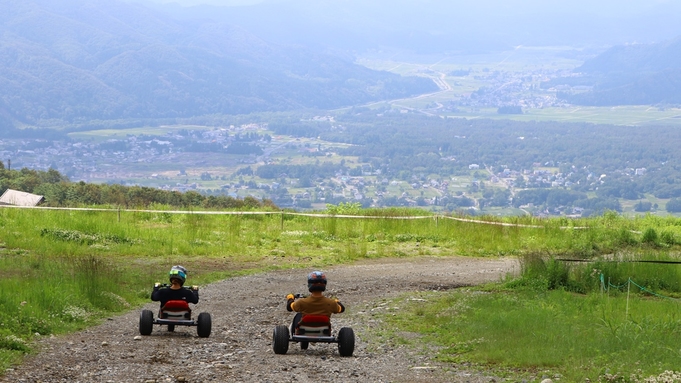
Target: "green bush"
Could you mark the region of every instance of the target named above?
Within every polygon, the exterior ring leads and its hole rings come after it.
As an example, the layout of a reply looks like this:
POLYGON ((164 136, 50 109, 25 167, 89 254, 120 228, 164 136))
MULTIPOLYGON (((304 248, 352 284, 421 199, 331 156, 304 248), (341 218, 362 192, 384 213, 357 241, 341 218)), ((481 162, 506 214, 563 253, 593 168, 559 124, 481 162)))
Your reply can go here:
POLYGON ((647 244, 653 245, 657 245, 658 241, 658 236, 657 231, 653 228, 647 228, 643 233, 641 238, 641 242, 647 244))

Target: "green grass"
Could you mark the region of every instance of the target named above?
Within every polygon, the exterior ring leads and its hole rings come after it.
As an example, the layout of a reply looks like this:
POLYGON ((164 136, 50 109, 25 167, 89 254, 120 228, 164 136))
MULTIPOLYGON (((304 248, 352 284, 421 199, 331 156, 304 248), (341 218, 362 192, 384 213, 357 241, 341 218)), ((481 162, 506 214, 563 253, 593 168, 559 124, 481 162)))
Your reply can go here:
POLYGON ((425 293, 406 297, 392 303, 400 308, 399 315, 385 315, 388 326, 397 326, 399 332, 408 331, 422 334, 421 341, 439 346, 438 359, 451 365, 470 364, 482 370, 493 370, 495 374, 521 380, 540 381, 544 377, 561 377, 561 381, 573 382, 598 381, 639 382, 646 377, 657 376, 668 370, 678 369, 679 347, 681 340, 681 316, 679 301, 652 299, 636 295, 628 299, 622 294, 611 295, 601 294, 576 295, 562 290, 553 291, 482 289, 467 289, 440 293, 425 293))
MULTIPOLYGON (((681 219, 646 216, 628 219, 611 212, 600 218, 577 220, 524 217, 475 217, 481 222, 466 222, 455 217, 429 216, 420 209, 361 209, 357 203, 329 206, 325 212, 336 215, 321 217, 282 212, 250 215, 246 213, 229 215, 192 211, 176 214, 158 206, 156 212, 22 209, 0 208, 0 304, 3 308, 0 318, 0 369, 4 369, 30 350, 30 342, 34 337, 68 332, 89 326, 112 313, 129 310, 149 301, 149 286, 164 279, 170 265, 181 263, 190 270, 191 283, 200 285, 235 275, 295 267, 322 267, 373 258, 392 257, 465 255, 494 257, 503 255, 565 257, 597 260, 604 255, 669 258, 678 252, 681 241, 681 219), (362 215, 371 217, 341 217, 337 215, 362 215)), ((613 284, 624 282, 627 276, 635 275, 639 283, 681 295, 678 275, 657 271, 635 274, 626 267, 636 268, 635 264, 623 263, 618 267, 605 263, 596 267, 608 271, 613 284)), ((594 278, 587 273, 572 272, 572 283, 565 285, 580 291, 594 287, 594 278)), ((553 277, 541 280, 562 283, 562 269, 552 266, 553 277)), ((543 260, 535 264, 538 275, 545 275, 543 260)), ((528 281, 520 279, 519 287, 528 281)))
MULTIPOLYGON (((521 259, 521 276, 495 285, 438 293, 434 292, 411 294, 390 304, 401 308, 400 315, 385 315, 389 336, 397 336, 406 332, 420 334, 420 341, 429 349, 437 345, 437 359, 453 367, 463 364, 515 380, 539 381, 548 376, 571 382, 679 382, 681 377, 672 377, 667 372, 678 368, 681 334, 681 266, 678 262, 677 253, 652 248, 635 256, 631 254, 611 256, 578 263, 537 254, 525 254, 521 259)), ((654 229, 645 230, 641 242, 656 247, 654 229)), ((410 336, 396 341, 409 343, 410 336)))

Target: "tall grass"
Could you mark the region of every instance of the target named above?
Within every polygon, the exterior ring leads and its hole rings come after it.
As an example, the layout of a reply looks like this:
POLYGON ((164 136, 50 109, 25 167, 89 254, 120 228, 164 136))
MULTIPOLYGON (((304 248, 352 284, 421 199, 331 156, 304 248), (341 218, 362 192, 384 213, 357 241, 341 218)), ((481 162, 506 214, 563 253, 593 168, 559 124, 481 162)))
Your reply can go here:
POLYGON ((671 298, 681 297, 681 261, 676 255, 664 250, 645 250, 638 253, 627 252, 602 258, 590 260, 576 259, 562 259, 535 253, 527 253, 520 257, 521 265, 521 274, 519 278, 509 283, 509 287, 531 287, 550 290, 559 289, 577 293, 591 293, 620 290, 625 287, 630 288, 629 283, 633 282, 635 291, 656 295, 665 295, 671 298))
POLYGON ((410 331, 424 334, 425 340, 441 347, 438 359, 447 363, 466 363, 517 380, 539 381, 546 377, 560 377, 561 381, 573 382, 596 381, 643 382, 645 378, 655 377, 668 370, 678 370, 679 346, 681 339, 681 314, 679 302, 666 300, 651 300, 637 296, 633 298, 595 294, 577 295, 561 290, 539 292, 528 290, 501 291, 460 290, 441 293, 426 293, 394 303, 402 308, 399 316, 387 315, 384 319, 399 330, 391 335, 399 337, 400 332, 410 331))

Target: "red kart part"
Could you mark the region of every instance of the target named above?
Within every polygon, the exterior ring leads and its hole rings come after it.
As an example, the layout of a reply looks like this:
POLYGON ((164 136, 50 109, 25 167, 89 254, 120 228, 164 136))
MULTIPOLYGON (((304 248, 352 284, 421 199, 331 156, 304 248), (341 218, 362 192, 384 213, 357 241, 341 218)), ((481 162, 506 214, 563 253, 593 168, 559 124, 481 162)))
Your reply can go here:
POLYGON ((199 337, 209 337, 211 332, 211 317, 209 313, 200 313, 196 320, 191 317, 191 309, 186 301, 180 300, 170 300, 160 309, 158 318, 154 318, 154 313, 150 310, 143 310, 140 315, 139 330, 141 335, 150 335, 153 329, 153 325, 167 325, 170 332, 174 331, 175 326, 197 326, 197 333, 199 337))
POLYGON ((331 328, 330 317, 323 315, 303 315, 296 329, 294 329, 295 335, 301 338, 304 336, 312 336, 316 338, 331 335, 331 328))
POLYGON ((330 317, 323 315, 303 315, 296 328, 289 331, 289 327, 282 325, 276 326, 273 333, 273 349, 276 354, 286 354, 289 347, 289 342, 298 342, 303 350, 307 349, 310 343, 338 343, 339 354, 344 357, 352 356, 354 350, 355 338, 353 328, 345 327, 341 328, 336 337, 332 334, 331 327, 330 317))

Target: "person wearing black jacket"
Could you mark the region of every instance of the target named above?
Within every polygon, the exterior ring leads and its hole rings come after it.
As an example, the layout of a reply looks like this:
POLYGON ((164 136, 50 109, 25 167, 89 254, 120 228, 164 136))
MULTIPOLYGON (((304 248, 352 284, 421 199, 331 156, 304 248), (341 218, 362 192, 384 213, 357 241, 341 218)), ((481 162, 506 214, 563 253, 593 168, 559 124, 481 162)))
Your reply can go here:
POLYGON ((193 286, 190 288, 183 287, 186 280, 187 270, 183 267, 178 265, 172 267, 169 273, 170 286, 163 286, 158 283, 155 284, 151 296, 151 301, 159 301, 162 308, 169 300, 181 300, 195 304, 199 302, 198 286, 193 286))

